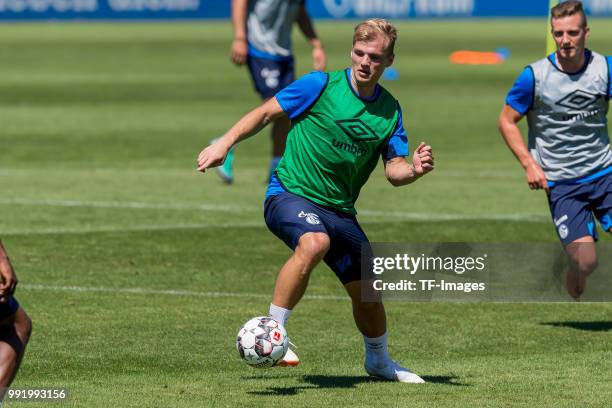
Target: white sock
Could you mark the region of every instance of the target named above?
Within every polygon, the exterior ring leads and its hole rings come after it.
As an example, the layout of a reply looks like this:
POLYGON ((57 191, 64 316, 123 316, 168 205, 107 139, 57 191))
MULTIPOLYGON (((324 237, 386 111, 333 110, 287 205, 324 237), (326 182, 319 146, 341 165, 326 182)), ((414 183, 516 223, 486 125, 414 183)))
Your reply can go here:
POLYGON ((287 309, 279 306, 277 306, 271 303, 269 309, 269 316, 270 316, 279 322, 284 326, 290 315, 292 311, 291 309, 287 309))
POLYGON ((388 350, 387 343, 387 333, 385 332, 382 336, 371 338, 364 336, 365 350, 365 356, 366 362, 373 364, 378 364, 383 362, 389 360, 388 350))

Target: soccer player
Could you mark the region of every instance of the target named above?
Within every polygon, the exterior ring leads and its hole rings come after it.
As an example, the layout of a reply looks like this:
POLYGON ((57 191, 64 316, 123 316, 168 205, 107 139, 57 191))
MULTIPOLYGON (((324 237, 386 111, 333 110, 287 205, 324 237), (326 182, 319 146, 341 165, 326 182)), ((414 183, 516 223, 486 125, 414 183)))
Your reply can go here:
POLYGON ((544 189, 547 193, 550 210, 559 237, 569 257, 570 265, 566 277, 567 292, 577 300, 585 290, 586 278, 596 269, 597 259, 595 244, 597 234, 594 218, 598 219, 603 230, 612 233, 612 153, 609 141, 606 116, 612 89, 611 79, 612 58, 603 56, 585 48, 585 44, 590 32, 582 5, 579 1, 566 1, 551 8, 552 34, 557 48, 556 52, 526 67, 515 82, 507 97, 499 118, 499 128, 507 144, 524 169, 529 187, 533 190, 544 189), (527 115, 529 131, 527 149, 516 123, 527 115))
MULTIPOLYGON (((433 169, 433 156, 431 147, 423 142, 418 146, 410 163, 406 160, 408 145, 398 101, 377 82, 384 71, 394 60, 394 46, 397 36, 395 27, 384 19, 372 19, 359 24, 354 31, 350 68, 330 73, 314 72, 304 76, 243 117, 216 143, 204 149, 198 156, 198 171, 221 165, 233 145, 259 131, 268 123, 280 117, 292 119, 286 150, 268 186, 265 202, 265 218, 268 228, 293 250, 293 254, 281 268, 276 281, 269 313, 274 318, 284 324, 305 291, 311 271, 322 260, 335 272, 351 299, 355 322, 365 341, 365 369, 371 376, 408 383, 422 383, 423 379, 390 359, 387 349, 386 315, 382 302, 367 302, 361 295, 362 284, 367 288, 367 280, 361 277, 361 244, 368 245, 368 239, 356 220, 354 204, 362 187, 382 157, 386 178, 394 187, 412 183, 433 169)), ((283 363, 295 365, 300 361, 291 349, 283 363)))
POLYGON ((9 387, 17 372, 32 330, 32 322, 18 302, 13 296, 17 283, 17 279, 4 247, 0 240, 0 404, 8 387, 9 387))
MULTIPOLYGON (((291 32, 294 22, 298 23, 299 28, 312 47, 312 57, 314 69, 320 71, 324 70, 326 65, 326 56, 322 43, 316 34, 303 0, 232 0, 232 18, 234 37, 231 49, 231 59, 237 65, 247 64, 249 72, 256 90, 264 101, 272 97, 280 90, 295 80, 294 63, 291 46, 291 32)), ((271 134, 273 143, 272 158, 270 165, 270 176, 276 167, 283 153, 291 120, 285 116, 274 120, 271 134)), ((217 172, 225 183, 231 184, 233 180, 233 149, 221 167, 217 167, 217 172)))

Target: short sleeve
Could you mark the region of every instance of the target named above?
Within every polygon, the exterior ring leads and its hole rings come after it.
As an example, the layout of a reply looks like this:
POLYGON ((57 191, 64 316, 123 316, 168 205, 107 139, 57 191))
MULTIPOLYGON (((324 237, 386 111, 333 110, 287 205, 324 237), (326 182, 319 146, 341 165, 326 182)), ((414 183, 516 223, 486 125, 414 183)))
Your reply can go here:
POLYGON ((401 156, 403 157, 409 155, 408 150, 408 140, 406 132, 403 125, 403 117, 401 108, 398 103, 398 119, 393 133, 388 140, 381 153, 383 160, 387 161, 395 157, 401 156))
POLYGON ((294 119, 310 108, 316 101, 324 90, 328 80, 328 74, 321 72, 311 72, 295 81, 277 93, 275 96, 282 109, 288 115, 290 119, 294 119))
POLYGON ((531 108, 533 104, 535 80, 532 68, 528 66, 521 73, 514 83, 506 98, 506 104, 511 107, 522 115, 525 115, 531 108))

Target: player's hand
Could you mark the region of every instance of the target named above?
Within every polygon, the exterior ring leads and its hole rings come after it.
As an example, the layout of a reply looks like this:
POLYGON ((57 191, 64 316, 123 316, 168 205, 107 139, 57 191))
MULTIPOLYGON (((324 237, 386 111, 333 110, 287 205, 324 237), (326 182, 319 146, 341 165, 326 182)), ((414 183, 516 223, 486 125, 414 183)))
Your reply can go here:
POLYGON ((16 286, 18 282, 17 278, 7 258, 3 258, 5 259, 0 259, 0 304, 6 303, 14 293, 16 286))
POLYGON ((231 52, 231 60, 237 65, 242 65, 246 62, 248 50, 248 47, 246 39, 235 39, 232 43, 231 52))
POLYGON ((419 176, 426 174, 434 169, 434 159, 433 154, 432 147, 424 142, 421 142, 420 144, 414 152, 413 157, 413 165, 416 175, 419 176))
POLYGON ((544 189, 548 194, 549 190, 548 183, 545 174, 543 170, 536 162, 532 162, 526 167, 525 171, 529 187, 533 190, 537 190, 544 189))
POLYGON ((197 171, 205 172, 206 169, 219 166, 223 164, 231 146, 226 146, 222 139, 218 140, 201 151, 198 157, 197 166, 197 171))
POLYGON ((326 54, 322 46, 319 45, 312 48, 312 57, 314 70, 319 71, 324 71, 326 67, 326 54))

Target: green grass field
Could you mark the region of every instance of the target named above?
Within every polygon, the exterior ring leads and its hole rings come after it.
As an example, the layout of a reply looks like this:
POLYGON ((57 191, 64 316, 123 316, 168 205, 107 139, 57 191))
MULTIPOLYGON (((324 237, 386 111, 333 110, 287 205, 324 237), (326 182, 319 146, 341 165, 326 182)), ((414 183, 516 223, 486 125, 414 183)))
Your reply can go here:
MULTIPOLYGON (((389 302, 390 352, 430 382, 419 386, 370 381, 362 369, 362 340, 352 322, 350 306, 332 272, 321 266, 313 272, 307 298, 299 304, 287 327, 304 363, 296 369, 253 370, 240 361, 234 348, 234 336, 244 320, 267 312, 276 271, 290 253, 264 226, 262 211, 270 142, 266 131, 242 144, 236 152, 236 184, 228 188, 213 175, 194 172, 197 152, 258 102, 245 71, 229 63, 230 26, 226 22, 167 24, 21 24, 0 26, 0 234, 20 278, 17 297, 34 321, 34 333, 14 388, 66 387, 70 398, 56 406, 93 407, 325 407, 329 406, 460 407, 609 407, 612 403, 612 303, 549 303, 537 304, 389 302)), ((500 138, 495 124, 506 93, 523 66, 544 55, 544 21, 490 21, 400 22, 396 62, 400 80, 384 83, 404 106, 404 120, 413 145, 424 139, 434 146, 437 163, 435 172, 412 186, 394 190, 378 168, 357 203, 361 221, 372 242, 557 242, 544 195, 528 190, 522 171, 500 138), (511 49, 511 58, 503 65, 482 67, 450 66, 447 55, 458 49, 490 51, 501 46, 511 49)), ((352 23, 320 22, 316 25, 329 53, 329 69, 347 66, 352 23)), ((612 21, 593 20, 590 46, 601 53, 612 55, 612 21)), ((303 40, 295 36, 299 75, 310 71, 308 50, 303 40)), ((8 402, 6 406, 48 406, 46 402, 8 402)))

